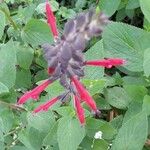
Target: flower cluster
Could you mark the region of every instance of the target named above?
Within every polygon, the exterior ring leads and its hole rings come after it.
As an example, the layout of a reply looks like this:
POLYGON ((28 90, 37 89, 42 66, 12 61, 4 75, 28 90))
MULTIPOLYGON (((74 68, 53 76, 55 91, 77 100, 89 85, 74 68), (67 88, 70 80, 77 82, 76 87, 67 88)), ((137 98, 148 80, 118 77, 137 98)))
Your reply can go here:
POLYGON ((46 4, 46 8, 47 22, 53 34, 56 42, 52 45, 46 43, 42 45, 44 52, 45 59, 47 60, 48 64, 49 79, 48 79, 34 89, 26 93, 19 99, 18 104, 22 104, 26 102, 30 98, 37 100, 41 92, 50 84, 56 80, 59 80, 61 84, 67 91, 41 105, 34 110, 34 114, 35 113, 43 111, 47 111, 51 106, 59 100, 64 101, 68 93, 73 96, 74 103, 76 112, 79 120, 81 124, 84 124, 85 122, 84 110, 81 104, 81 101, 85 102, 93 112, 98 113, 99 111, 97 107, 95 102, 92 97, 79 80, 84 76, 84 66, 98 66, 103 67, 110 68, 114 66, 123 65, 125 61, 119 58, 112 58, 100 60, 95 60, 85 61, 84 58, 83 51, 86 47, 86 43, 93 37, 99 36, 102 32, 104 28, 109 22, 107 17, 102 13, 96 13, 92 10, 86 13, 82 13, 78 15, 73 19, 71 19, 65 24, 64 31, 63 35, 59 38, 58 33, 56 26, 56 22, 55 17, 47 0, 46 4))

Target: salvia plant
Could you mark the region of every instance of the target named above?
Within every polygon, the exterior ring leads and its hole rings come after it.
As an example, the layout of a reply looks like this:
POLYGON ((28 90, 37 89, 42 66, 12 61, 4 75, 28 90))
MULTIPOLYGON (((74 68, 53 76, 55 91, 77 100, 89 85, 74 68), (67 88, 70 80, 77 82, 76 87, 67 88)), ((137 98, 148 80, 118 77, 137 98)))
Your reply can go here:
POLYGON ((41 84, 32 90, 25 93, 18 101, 18 105, 25 103, 28 99, 33 99, 37 100, 41 92, 49 85, 59 79, 60 84, 64 87, 64 93, 53 98, 53 99, 49 100, 45 103, 37 107, 33 112, 36 113, 43 111, 47 111, 50 107, 58 101, 65 102, 68 97, 69 96, 73 97, 74 104, 77 116, 82 126, 85 124, 85 119, 84 110, 81 104, 83 101, 88 106, 95 115, 100 115, 100 111, 97 107, 95 102, 92 97, 80 81, 80 79, 84 77, 84 68, 87 67, 92 66, 92 67, 96 66, 108 68, 112 68, 113 66, 117 66, 125 64, 125 60, 120 58, 108 58, 100 60, 91 60, 89 61, 84 59, 84 55, 83 51, 85 50, 87 42, 94 37, 100 36, 103 31, 104 27, 109 23, 108 17, 104 13, 100 12, 96 12, 93 10, 86 12, 78 14, 75 18, 69 20, 65 25, 63 34, 60 37, 56 25, 56 21, 50 5, 47 0, 45 9, 46 7, 47 22, 53 34, 55 43, 51 44, 47 43, 41 45, 42 49, 43 49, 45 58, 48 64, 48 68, 49 78, 41 84))

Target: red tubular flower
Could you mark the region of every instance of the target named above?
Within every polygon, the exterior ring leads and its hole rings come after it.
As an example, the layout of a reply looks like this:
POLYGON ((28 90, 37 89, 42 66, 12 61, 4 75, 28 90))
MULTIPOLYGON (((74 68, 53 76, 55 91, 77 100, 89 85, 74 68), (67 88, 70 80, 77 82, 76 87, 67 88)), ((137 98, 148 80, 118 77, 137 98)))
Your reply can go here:
POLYGON ((110 59, 96 60, 86 61, 85 64, 86 65, 100 66, 108 68, 111 68, 113 66, 117 66, 122 65, 126 62, 125 61, 124 59, 116 58, 108 58, 110 59))
POLYGON ((53 82, 51 80, 47 80, 44 82, 43 83, 32 90, 27 92, 18 100, 18 104, 22 104, 26 102, 27 100, 31 98, 37 100, 39 96, 40 93, 51 83, 53 82))
POLYGON ((48 111, 49 108, 60 99, 57 97, 54 98, 39 106, 32 112, 37 113, 41 111, 48 111))
POLYGON ((47 22, 49 26, 50 27, 54 37, 57 37, 58 35, 58 33, 56 24, 56 20, 51 8, 50 4, 49 4, 48 0, 46 0, 46 10, 47 22))
POLYGON ((95 112, 97 112, 97 109, 95 101, 93 99, 88 92, 78 80, 74 75, 71 79, 71 80, 74 84, 79 94, 81 99, 85 101, 88 106, 95 112))
POLYGON ((85 124, 85 122, 84 109, 82 107, 80 103, 80 102, 79 98, 75 95, 74 96, 74 102, 77 115, 79 120, 82 126, 83 125, 85 124))

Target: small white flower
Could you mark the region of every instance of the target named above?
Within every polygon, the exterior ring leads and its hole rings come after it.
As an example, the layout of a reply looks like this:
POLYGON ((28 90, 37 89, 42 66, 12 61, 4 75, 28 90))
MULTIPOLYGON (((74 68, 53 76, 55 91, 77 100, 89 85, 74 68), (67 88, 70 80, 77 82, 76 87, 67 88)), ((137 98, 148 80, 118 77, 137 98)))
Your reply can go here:
POLYGON ((98 131, 97 133, 96 131, 94 138, 97 139, 102 139, 102 134, 104 134, 100 131, 98 131))

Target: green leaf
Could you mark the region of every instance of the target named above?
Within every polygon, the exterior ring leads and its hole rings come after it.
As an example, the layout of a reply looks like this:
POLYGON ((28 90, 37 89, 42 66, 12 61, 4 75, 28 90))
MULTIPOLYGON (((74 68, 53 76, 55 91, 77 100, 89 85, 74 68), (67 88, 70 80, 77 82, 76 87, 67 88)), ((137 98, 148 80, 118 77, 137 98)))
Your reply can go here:
POLYGON ((145 50, 144 55, 144 60, 143 64, 144 72, 145 76, 149 77, 150 75, 150 68, 149 64, 150 60, 150 48, 149 48, 145 50))
POLYGON ((123 88, 118 87, 115 87, 111 88, 107 90, 107 95, 106 93, 107 98, 106 98, 109 104, 113 106, 114 107, 121 109, 127 109, 129 105, 130 101, 131 103, 131 98, 129 97, 127 93, 123 88))
POLYGON ((83 139, 85 135, 85 131, 84 127, 81 127, 77 119, 67 118, 69 117, 64 117, 65 118, 61 118, 59 121, 57 133, 57 138, 59 146, 59 149, 62 150, 77 150, 79 144, 80 144, 83 139))
POLYGON ((3 124, 3 132, 7 134, 11 129, 13 125, 14 121, 14 115, 12 111, 7 108, 3 108, 5 109, 1 110, 0 114, 3 124))
POLYGON ((142 112, 133 117, 124 124, 122 126, 120 129, 118 134, 112 145, 112 150, 141 150, 144 145, 147 138, 148 126, 148 122, 147 117, 145 113, 142 112))
MULTIPOLYGON (((103 43, 101 39, 100 41, 99 41, 86 52, 85 55, 86 60, 92 60, 99 59, 97 60, 104 58, 103 43)), ((104 68, 97 67, 93 66, 86 66, 85 71, 85 79, 101 79, 101 78, 104 74, 104 68)))
POLYGON ((111 16, 115 13, 118 8, 121 1, 122 0, 101 0, 99 3, 100 10, 110 17, 111 16))
POLYGON ((48 132, 51 127, 52 127, 55 122, 55 119, 53 113, 50 111, 46 112, 43 112, 35 114, 33 114, 29 113, 27 117, 28 122, 29 126, 34 128, 40 131, 44 132, 48 132))
POLYGON ((139 1, 140 0, 129 0, 127 4, 126 9, 134 9, 139 7, 140 6, 139 1))
POLYGON ((16 66, 15 68, 16 62, 16 47, 15 47, 13 42, 11 41, 8 42, 8 43, 1 46, 0 49, 0 65, 1 63, 0 68, 0 81, 4 84, 9 88, 13 87, 15 83, 16 75, 16 66))
POLYGON ((57 143, 57 133, 58 123, 55 123, 51 128, 48 133, 46 137, 44 138, 43 143, 45 145, 50 145, 48 146, 53 145, 57 143))
POLYGON ((23 88, 21 87, 26 88, 27 88, 31 86, 31 74, 30 70, 26 70, 22 69, 21 70, 17 70, 16 78, 16 82, 15 87, 18 88, 23 88))
POLYGON ((5 15, 1 10, 0 12, 0 19, 1 17, 0 26, 0 40, 2 37, 4 32, 5 24, 5 15))
POLYGON ((85 86, 86 86, 91 95, 93 95, 97 93, 102 92, 103 89, 105 84, 105 80, 95 80, 83 79, 82 82, 84 85, 85 86))
POLYGON ((32 48, 28 47, 22 47, 20 46, 17 50, 17 62, 19 66, 25 69, 29 69, 29 68, 31 64, 33 59, 34 51, 32 48))
POLYGON ((42 133, 38 130, 34 128, 30 128, 28 129, 24 129, 20 131, 22 132, 19 132, 18 138, 20 142, 22 142, 27 148, 25 149, 32 150, 41 150, 43 138, 43 134, 40 134, 42 133))
POLYGON ((9 89, 2 83, 0 81, 0 96, 2 96, 8 93, 9 93, 9 89))
POLYGON ((104 49, 109 52, 109 57, 118 57, 123 58, 128 62, 122 67, 124 67, 128 70, 134 72, 139 72, 143 71, 143 58, 144 50, 148 48, 149 46, 150 37, 150 33, 143 30, 126 24, 120 23, 110 23, 105 29, 103 33, 103 35, 104 49))
POLYGON ((37 46, 42 44, 47 43, 51 44, 53 41, 53 39, 52 34, 48 25, 42 21, 35 19, 31 19, 26 25, 23 30, 22 33, 22 39, 26 42, 32 45, 33 46, 37 46))
POLYGON ((104 121, 92 118, 87 118, 86 121, 86 128, 87 136, 92 137, 93 138, 96 132, 100 131, 100 127, 104 125, 106 123, 104 121))
POLYGON ((142 110, 145 111, 145 112, 149 117, 150 113, 150 96, 149 95, 145 95, 143 101, 142 110))
POLYGON ((150 1, 148 0, 140 0, 140 3, 141 9, 145 16, 148 21, 150 22, 150 1))
POLYGON ((108 150, 109 144, 104 140, 94 140, 92 147, 91 145, 92 149, 93 150, 108 150))

